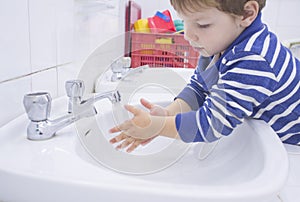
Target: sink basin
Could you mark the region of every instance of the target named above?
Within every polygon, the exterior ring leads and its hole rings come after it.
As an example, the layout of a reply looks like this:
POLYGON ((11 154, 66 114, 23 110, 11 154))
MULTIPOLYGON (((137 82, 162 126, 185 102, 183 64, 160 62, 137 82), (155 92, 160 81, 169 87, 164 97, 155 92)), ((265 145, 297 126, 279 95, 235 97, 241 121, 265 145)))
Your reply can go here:
MULTIPOLYGON (((234 134, 215 143, 206 144, 202 143, 186 144, 180 141, 166 138, 158 138, 144 147, 140 147, 130 154, 115 150, 113 146, 106 141, 112 136, 107 133, 108 129, 129 114, 122 112, 120 105, 113 105, 106 100, 102 100, 96 104, 99 114, 94 117, 83 119, 59 131, 54 138, 43 141, 31 141, 26 138, 26 128, 28 120, 26 115, 20 116, 0 129, 0 201, 15 201, 46 202, 50 201, 75 202, 124 201, 159 202, 166 201, 179 202, 183 201, 236 202, 246 202, 267 201, 277 195, 285 183, 288 172, 288 160, 286 152, 280 140, 268 125, 261 121, 247 120, 235 130, 234 134)), ((137 104, 140 95, 160 104, 168 104, 172 96, 167 92, 156 93, 156 97, 151 91, 152 85, 149 91, 136 91, 135 96, 122 98, 132 104, 137 104)), ((54 100, 52 109, 54 117, 65 113, 67 104, 66 96, 54 100)), ((157 88, 166 89, 161 86, 157 88)))

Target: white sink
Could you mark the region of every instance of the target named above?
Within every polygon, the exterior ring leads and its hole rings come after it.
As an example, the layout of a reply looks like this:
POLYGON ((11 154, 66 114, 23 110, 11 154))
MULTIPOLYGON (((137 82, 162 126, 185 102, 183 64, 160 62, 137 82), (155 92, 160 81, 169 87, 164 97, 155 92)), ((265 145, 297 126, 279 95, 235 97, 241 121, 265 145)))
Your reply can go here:
MULTIPOLYGON (((26 128, 28 121, 26 114, 21 116, 0 129, 0 201, 29 202, 51 202, 56 201, 67 202, 132 201, 149 202, 178 201, 233 202, 251 202, 266 201, 276 196, 284 185, 288 174, 288 159, 285 149, 277 136, 270 127, 260 121, 247 120, 227 138, 223 138, 217 145, 200 143, 196 144, 188 144, 164 138, 158 138, 143 148, 139 148, 131 154, 116 150, 105 140, 111 137, 107 132, 109 128, 119 121, 118 107, 104 100, 97 103, 97 109, 101 111, 97 116, 81 120, 74 124, 58 132, 53 139, 41 141, 31 141, 26 138, 26 128)), ((66 111, 67 99, 63 97, 53 101, 52 116, 62 114, 66 111)), ((162 93, 159 97, 148 96, 160 103, 166 103, 170 101, 169 97, 162 93)), ((136 103, 135 98, 130 97, 130 103, 136 103)))

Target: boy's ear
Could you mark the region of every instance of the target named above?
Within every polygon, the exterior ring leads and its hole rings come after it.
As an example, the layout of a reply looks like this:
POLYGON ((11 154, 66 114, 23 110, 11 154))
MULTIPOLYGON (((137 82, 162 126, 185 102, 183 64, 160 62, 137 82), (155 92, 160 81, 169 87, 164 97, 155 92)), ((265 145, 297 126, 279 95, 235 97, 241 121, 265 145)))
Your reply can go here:
POLYGON ((246 2, 244 6, 244 14, 242 18, 241 25, 241 26, 246 27, 250 26, 252 23, 256 18, 259 12, 259 5, 257 1, 249 0, 251 1, 246 2))

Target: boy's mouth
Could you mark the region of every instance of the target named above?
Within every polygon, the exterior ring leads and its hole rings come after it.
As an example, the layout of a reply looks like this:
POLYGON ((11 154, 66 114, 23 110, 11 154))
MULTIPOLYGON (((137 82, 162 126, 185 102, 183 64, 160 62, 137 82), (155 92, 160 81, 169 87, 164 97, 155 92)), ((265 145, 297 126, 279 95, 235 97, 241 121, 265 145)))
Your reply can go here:
POLYGON ((203 47, 193 46, 192 46, 194 50, 199 52, 203 50, 205 49, 203 47))
POLYGON ((192 46, 195 51, 199 51, 199 52, 205 49, 203 48, 205 47, 201 46, 195 42, 191 41, 189 42, 191 46, 192 46))

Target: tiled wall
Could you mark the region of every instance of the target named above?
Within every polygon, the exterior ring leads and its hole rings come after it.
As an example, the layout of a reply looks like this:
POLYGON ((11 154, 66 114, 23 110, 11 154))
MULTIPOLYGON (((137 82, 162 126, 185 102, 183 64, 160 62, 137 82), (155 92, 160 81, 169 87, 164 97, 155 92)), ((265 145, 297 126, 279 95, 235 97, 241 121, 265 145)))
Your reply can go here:
POLYGON ((25 93, 36 91, 49 91, 54 98, 65 94, 64 87, 65 80, 76 78, 80 70, 80 65, 83 59, 97 46, 111 37, 120 33, 124 32, 125 0, 99 0, 95 1, 75 0, 11 0, 0 2, 0 11, 1 15, 0 22, 1 29, 0 36, 0 114, 0 127, 17 116, 24 112, 22 101, 25 93))
MULTIPOLYGON (((293 38, 300 38, 300 21, 297 19, 300 19, 300 14, 299 10, 300 6, 300 0, 266 0, 267 5, 263 12, 263 18, 265 23, 268 24, 269 28, 278 35, 281 40, 284 41, 293 38)), ((167 8, 171 10, 173 18, 177 18, 176 14, 169 4, 169 0, 164 1, 158 0, 152 0, 152 5, 155 5, 155 8, 148 5, 149 0, 134 0, 138 3, 143 6, 143 10, 142 15, 144 18, 155 15, 156 10, 162 10, 167 8)))

